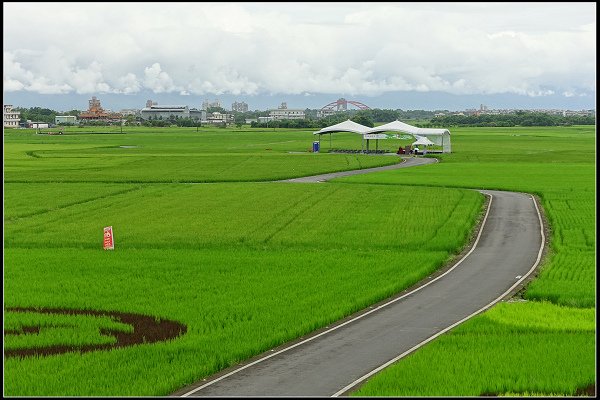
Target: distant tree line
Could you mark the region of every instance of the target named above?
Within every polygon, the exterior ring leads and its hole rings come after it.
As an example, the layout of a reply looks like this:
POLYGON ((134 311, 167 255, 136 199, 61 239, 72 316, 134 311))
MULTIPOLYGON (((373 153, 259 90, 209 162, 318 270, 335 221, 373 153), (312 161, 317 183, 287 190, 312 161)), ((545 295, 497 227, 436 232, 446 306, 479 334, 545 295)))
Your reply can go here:
MULTIPOLYGON (((391 122, 395 120, 415 120, 413 119, 427 120, 431 119, 438 111, 414 110, 409 110, 405 111, 401 110, 381 109, 355 110, 350 110, 333 114, 323 118, 317 118, 311 115, 316 115, 316 111, 307 109, 305 113, 308 117, 305 119, 283 120, 270 121, 266 123, 251 122, 251 127, 262 128, 266 127, 277 128, 302 128, 319 129, 342 122, 349 119, 353 121, 366 126, 373 127, 375 123, 384 123, 391 122)), ((267 111, 264 116, 268 115, 267 111)))
MULTIPOLYGON (((409 120, 413 119, 428 120, 432 118, 437 111, 415 110, 396 110, 386 109, 350 110, 339 112, 324 118, 317 118, 318 109, 307 109, 305 111, 307 118, 302 120, 269 121, 268 127, 295 128, 320 128, 344 121, 349 119, 367 126, 372 126, 376 123, 385 123, 397 120, 409 120)), ((15 111, 20 111, 20 123, 29 120, 36 122, 54 123, 56 115, 71 115, 79 117, 81 110, 73 110, 62 112, 46 108, 36 107, 27 108, 15 107, 15 111)), ((140 124, 147 126, 165 127, 173 125, 191 127, 197 126, 198 121, 188 118, 174 118, 142 121, 139 117, 127 116, 125 124, 130 125, 140 124)), ((236 126, 241 126, 247 120, 269 115, 269 110, 240 112, 234 111, 230 112, 220 107, 210 107, 207 111, 208 115, 213 112, 233 113, 236 126)), ((96 126, 110 125, 109 122, 98 120, 80 120, 79 125, 96 126)), ((267 127, 265 123, 260 124, 255 122, 252 127, 267 127)))
MULTIPOLYGON (((251 122, 251 127, 320 129, 349 119, 363 125, 372 127, 376 123, 386 123, 396 120, 406 121, 415 120, 414 125, 424 127, 470 126, 478 127, 547 126, 595 125, 595 116, 566 116, 535 112, 518 111, 510 114, 451 115, 435 116, 436 113, 449 111, 445 110, 428 111, 424 110, 405 110, 377 109, 341 111, 323 118, 317 118, 317 109, 305 109, 306 119, 270 121, 266 123, 251 122)), ((27 108, 15 107, 14 110, 20 112, 20 122, 28 121, 54 123, 56 115, 73 115, 78 117, 81 111, 75 110, 61 112, 46 108, 36 107, 27 108)), ((145 126, 165 127, 173 125, 187 127, 194 127, 200 125, 199 121, 189 118, 174 118, 142 121, 134 116, 127 116, 125 125, 143 124, 145 126)), ((208 112, 233 113, 236 127, 245 124, 245 120, 269 115, 269 111, 229 112, 222 108, 209 108, 208 112)), ((86 125, 109 125, 107 121, 79 121, 86 125)))
POLYGON ((58 111, 46 108, 36 107, 25 108, 19 107, 15 107, 14 110, 20 112, 20 122, 25 122, 28 120, 35 122, 54 123, 56 115, 71 115, 78 116, 80 112, 79 110, 73 110, 65 112, 58 112, 58 111))
POLYGON ((171 118, 163 119, 161 116, 157 119, 151 119, 142 121, 141 124, 144 126, 159 127, 168 127, 174 125, 181 127, 194 127, 202 125, 199 120, 190 118, 181 118, 174 116, 169 117, 171 118))
POLYGON ((356 113, 355 115, 350 115, 347 113, 340 112, 333 115, 318 119, 307 118, 305 119, 294 119, 276 120, 265 123, 252 122, 250 127, 257 128, 290 128, 313 129, 319 129, 342 122, 348 119, 366 126, 373 127, 375 122, 365 114, 356 113))
POLYGON ((566 116, 535 112, 518 111, 510 114, 493 115, 489 114, 471 115, 447 115, 434 117, 428 122, 420 125, 424 127, 447 127, 451 126, 480 127, 487 127, 536 126, 559 126, 582 125, 595 125, 595 116, 566 116))

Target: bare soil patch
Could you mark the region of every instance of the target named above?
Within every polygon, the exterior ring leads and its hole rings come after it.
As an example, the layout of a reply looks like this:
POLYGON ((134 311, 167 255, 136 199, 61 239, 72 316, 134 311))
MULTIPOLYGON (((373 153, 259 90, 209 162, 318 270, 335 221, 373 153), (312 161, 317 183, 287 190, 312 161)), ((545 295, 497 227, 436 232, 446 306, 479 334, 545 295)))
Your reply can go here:
MULTIPOLYGON (((109 329, 100 329, 100 334, 108 336, 113 336, 117 339, 115 344, 68 346, 62 345, 17 349, 4 349, 4 357, 48 356, 70 352, 78 352, 82 353, 99 350, 106 350, 140 344, 146 344, 173 339, 186 333, 187 329, 185 325, 178 322, 140 314, 128 313, 113 311, 108 311, 54 308, 12 307, 5 310, 12 312, 33 312, 49 314, 107 316, 119 322, 131 325, 134 331, 130 333, 117 331, 109 329)), ((19 331, 5 331, 3 335, 34 334, 39 333, 41 327, 25 326, 19 331)))

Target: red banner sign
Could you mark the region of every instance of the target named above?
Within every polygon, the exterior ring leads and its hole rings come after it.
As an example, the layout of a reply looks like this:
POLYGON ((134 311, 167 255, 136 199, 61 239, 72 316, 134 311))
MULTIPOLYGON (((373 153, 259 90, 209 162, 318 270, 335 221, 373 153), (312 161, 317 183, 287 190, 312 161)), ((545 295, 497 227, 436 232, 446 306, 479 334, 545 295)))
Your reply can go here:
POLYGON ((110 226, 104 228, 104 241, 103 239, 104 246, 104 250, 114 250, 114 240, 112 226, 110 226))

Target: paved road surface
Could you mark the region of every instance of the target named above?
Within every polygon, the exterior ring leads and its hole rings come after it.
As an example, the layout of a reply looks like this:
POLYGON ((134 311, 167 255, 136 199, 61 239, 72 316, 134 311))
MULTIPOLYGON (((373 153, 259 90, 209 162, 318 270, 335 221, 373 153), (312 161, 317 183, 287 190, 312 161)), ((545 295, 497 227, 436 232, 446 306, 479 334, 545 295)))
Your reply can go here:
POLYGON ((400 163, 380 167, 376 167, 356 170, 338 172, 312 176, 282 180, 287 182, 306 183, 324 182, 331 179, 335 178, 381 171, 429 164, 439 161, 435 158, 407 157, 402 157, 404 161, 400 163))
MULTIPOLYGON (((342 395, 380 369, 502 299, 531 273, 539 261, 543 245, 543 236, 540 217, 532 197, 528 194, 485 190, 480 192, 493 196, 474 248, 451 269, 417 289, 333 328, 276 352, 268 352, 256 361, 183 389, 173 395, 180 396, 331 396, 342 395)), ((416 158, 411 160, 429 160, 416 158)))

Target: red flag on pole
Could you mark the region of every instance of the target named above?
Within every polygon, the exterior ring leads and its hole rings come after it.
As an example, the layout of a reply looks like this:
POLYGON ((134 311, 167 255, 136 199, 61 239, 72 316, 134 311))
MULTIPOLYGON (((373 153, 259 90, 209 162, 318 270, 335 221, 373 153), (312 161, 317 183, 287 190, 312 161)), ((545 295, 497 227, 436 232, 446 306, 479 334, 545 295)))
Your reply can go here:
POLYGON ((114 250, 114 240, 112 226, 108 226, 110 227, 104 227, 104 242, 103 240, 104 246, 104 250, 114 250))

